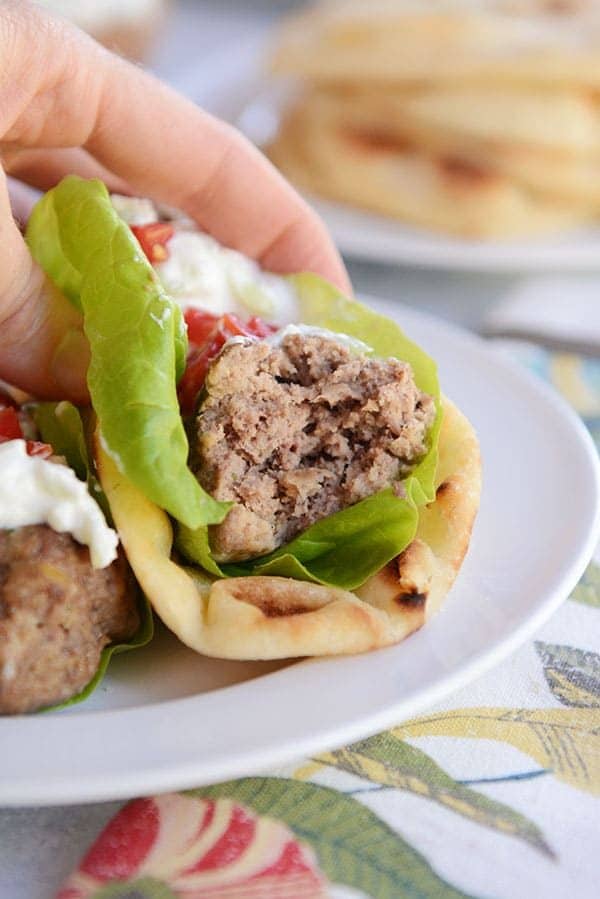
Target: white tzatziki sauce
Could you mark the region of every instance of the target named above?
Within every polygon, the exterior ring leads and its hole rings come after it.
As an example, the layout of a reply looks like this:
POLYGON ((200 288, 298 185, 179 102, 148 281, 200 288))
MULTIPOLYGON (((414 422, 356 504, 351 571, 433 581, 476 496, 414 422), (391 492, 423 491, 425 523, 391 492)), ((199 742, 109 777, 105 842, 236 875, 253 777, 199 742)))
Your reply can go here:
POLYGON ((118 534, 108 526, 98 505, 91 497, 85 484, 79 480, 69 467, 27 454, 26 442, 22 438, 0 443, 0 529, 13 529, 30 525, 46 524, 58 532, 68 532, 80 543, 88 546, 93 567, 98 569, 106 567, 117 557, 118 534))
POLYGON ((154 204, 150 199, 135 197, 131 197, 118 194, 111 194, 111 200, 113 207, 119 216, 129 225, 147 225, 158 221, 158 216, 156 208, 154 204))
POLYGON ((324 328, 300 324, 289 324, 263 340, 273 347, 280 346, 284 339, 288 336, 294 334, 299 334, 305 336, 317 336, 337 343, 344 346, 350 351, 356 354, 369 354, 373 352, 372 348, 362 341, 357 338, 341 333, 332 331, 324 328))
POLYGON ((169 258, 155 267, 168 294, 183 307, 192 306, 219 315, 229 312, 245 314, 255 314, 267 320, 274 320, 283 324, 293 321, 297 316, 297 304, 295 291, 284 277, 262 271, 257 263, 240 253, 222 246, 210 236, 199 231, 182 229, 177 231, 167 244, 169 258))
POLYGON ((242 335, 236 335, 229 338, 220 350, 219 355, 228 347, 237 344, 241 345, 259 342, 263 342, 272 347, 279 347, 287 336, 294 334, 298 334, 306 336, 318 336, 324 339, 340 344, 353 353, 362 355, 373 353, 372 348, 362 341, 358 339, 345 334, 314 326, 291 324, 282 328, 266 338, 242 335))
MULTIPOLYGON (((191 220, 185 218, 172 221, 175 232, 167 243, 168 259, 153 265, 168 295, 183 308, 194 307, 216 315, 235 313, 242 315, 257 315, 266 320, 283 325, 296 321, 299 315, 296 291, 285 277, 262 270, 258 263, 241 253, 223 246, 211 236, 197 229, 191 220)), ((129 225, 146 225, 159 221, 159 212, 151 200, 112 194, 111 200, 116 212, 129 225)))

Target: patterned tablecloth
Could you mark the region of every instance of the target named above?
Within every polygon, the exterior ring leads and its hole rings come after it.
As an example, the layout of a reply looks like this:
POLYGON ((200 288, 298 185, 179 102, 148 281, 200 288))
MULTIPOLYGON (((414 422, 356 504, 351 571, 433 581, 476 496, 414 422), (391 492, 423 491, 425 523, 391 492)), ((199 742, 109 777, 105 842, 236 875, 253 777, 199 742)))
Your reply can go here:
MULTIPOLYGON (((60 899, 174 899, 311 899, 317 897, 397 899, 401 897, 527 899, 535 896, 583 899, 600 896, 600 566, 592 562, 575 591, 538 635, 497 668, 422 715, 365 740, 270 773, 179 794, 137 799, 120 808, 117 804, 76 809, 5 812, 0 817, 0 895, 6 899, 52 897, 63 880, 60 899), (72 875, 65 877, 103 822, 113 816, 72 875), (20 887, 26 863, 39 870, 27 892, 20 887)), ((600 361, 547 353, 527 345, 503 347, 562 390, 586 421, 598 445, 600 441, 600 361)))

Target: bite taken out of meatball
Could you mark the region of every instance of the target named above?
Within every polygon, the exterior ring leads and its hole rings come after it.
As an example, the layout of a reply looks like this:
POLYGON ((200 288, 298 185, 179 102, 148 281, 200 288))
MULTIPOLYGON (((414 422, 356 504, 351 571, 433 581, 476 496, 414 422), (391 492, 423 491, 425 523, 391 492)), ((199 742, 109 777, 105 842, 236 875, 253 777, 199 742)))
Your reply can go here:
POLYGON ((111 642, 128 639, 137 631, 140 623, 133 580, 123 555, 103 569, 94 569, 91 564, 89 550, 75 541, 69 534, 56 532, 46 525, 34 525, 10 531, 0 531, 0 714, 24 713, 63 701, 78 693, 91 679, 97 670, 102 649, 111 642))
POLYGON ((318 520, 368 497, 404 477, 427 450, 427 432, 435 416, 435 401, 416 387, 410 365, 395 359, 379 359, 357 354, 333 338, 295 332, 283 337, 279 345, 240 339, 226 345, 209 370, 197 419, 197 441, 191 464, 202 486, 217 499, 236 503, 222 524, 211 528, 211 545, 217 561, 234 561, 264 555, 285 543, 318 520))

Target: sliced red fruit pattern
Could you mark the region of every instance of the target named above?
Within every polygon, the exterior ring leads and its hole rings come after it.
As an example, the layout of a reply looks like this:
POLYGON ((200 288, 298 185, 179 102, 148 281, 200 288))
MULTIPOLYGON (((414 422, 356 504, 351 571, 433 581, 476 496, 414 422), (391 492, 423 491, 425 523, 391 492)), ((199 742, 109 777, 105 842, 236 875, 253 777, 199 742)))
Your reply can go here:
POLYGON ((325 899, 328 895, 327 883, 318 868, 315 855, 311 848, 300 842, 284 823, 267 817, 262 817, 230 799, 206 800, 180 794, 171 794, 148 799, 138 799, 127 804, 107 826, 55 899, 92 899, 108 885, 139 886, 140 899, 144 896, 143 883, 162 884, 180 899, 325 899))

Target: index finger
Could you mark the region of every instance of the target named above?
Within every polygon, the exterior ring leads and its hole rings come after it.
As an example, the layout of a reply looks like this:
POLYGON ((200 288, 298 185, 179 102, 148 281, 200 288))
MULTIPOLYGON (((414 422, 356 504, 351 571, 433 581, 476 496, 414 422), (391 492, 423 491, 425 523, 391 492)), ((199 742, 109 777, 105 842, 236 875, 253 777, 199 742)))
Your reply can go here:
POLYGON ((309 270, 325 277, 347 292, 349 284, 345 269, 326 230, 319 218, 256 148, 233 128, 211 116, 141 69, 105 51, 73 28, 66 32, 23 1, 6 5, 13 17, 12 29, 30 31, 11 43, 11 67, 23 69, 9 73, 23 85, 16 117, 8 126, 8 139, 20 146, 83 146, 102 163, 138 192, 182 209, 218 240, 258 260, 265 268, 281 272, 309 270), (42 129, 31 118, 35 109, 45 117, 42 129), (43 53, 30 52, 43 39, 43 53), (14 51, 19 44, 29 51, 24 55, 14 51), (30 94, 29 104, 23 102, 23 94, 30 94), (45 19, 46 28, 40 29, 40 19, 45 19), (23 71, 24 58, 29 68, 23 71))

